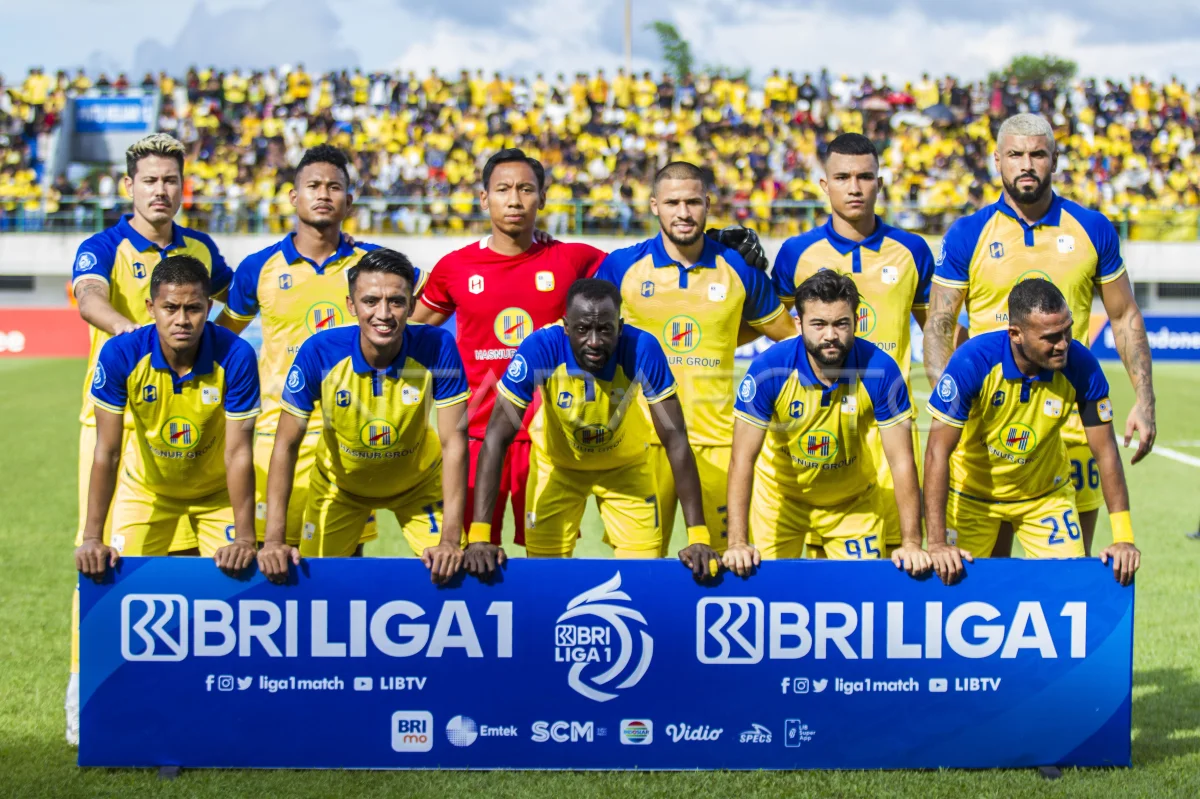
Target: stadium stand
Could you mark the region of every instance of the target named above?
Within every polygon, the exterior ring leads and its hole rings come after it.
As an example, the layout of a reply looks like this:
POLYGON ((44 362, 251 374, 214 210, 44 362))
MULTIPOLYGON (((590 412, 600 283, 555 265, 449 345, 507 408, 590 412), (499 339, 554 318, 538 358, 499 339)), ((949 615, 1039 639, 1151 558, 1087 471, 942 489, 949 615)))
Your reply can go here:
POLYGON ((772 72, 760 86, 721 75, 698 74, 677 82, 667 75, 611 73, 510 76, 463 71, 457 75, 365 73, 357 69, 310 76, 301 64, 262 72, 192 68, 182 77, 146 74, 141 80, 34 68, 20 83, 0 84, 0 230, 96 229, 114 220, 121 207, 119 170, 95 169, 76 181, 43 179, 49 140, 71 97, 151 93, 159 105, 159 128, 178 136, 190 149, 183 223, 214 232, 278 232, 288 216, 291 167, 304 149, 328 141, 354 154, 359 209, 350 230, 394 233, 477 232, 482 223, 475 194, 479 165, 496 149, 517 145, 544 161, 551 176, 545 219, 551 233, 640 233, 644 228, 650 177, 657 166, 674 157, 704 165, 713 172, 716 223, 740 222, 773 236, 793 235, 816 223, 823 209, 817 153, 837 132, 864 132, 881 149, 887 216, 904 228, 939 234, 954 218, 999 196, 991 156, 998 121, 1017 111, 1041 112, 1053 122, 1063 151, 1056 191, 1107 214, 1130 239, 1195 240, 1200 223, 1200 157, 1194 154, 1200 94, 1174 79, 1160 86, 1138 76, 1125 83, 1094 79, 1042 84, 959 82, 951 76, 899 84, 841 75, 772 72))

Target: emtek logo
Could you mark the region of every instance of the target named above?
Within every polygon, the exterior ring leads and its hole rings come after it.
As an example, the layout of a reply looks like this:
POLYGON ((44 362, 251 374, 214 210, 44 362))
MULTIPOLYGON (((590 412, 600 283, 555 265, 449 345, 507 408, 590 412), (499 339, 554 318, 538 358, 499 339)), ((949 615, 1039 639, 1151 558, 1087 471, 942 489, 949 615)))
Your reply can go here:
POLYGON ((397 752, 427 752, 432 749, 433 741, 433 721, 432 714, 427 711, 397 711, 392 716, 392 749, 397 752))
POLYGON ((182 594, 129 594, 123 598, 121 606, 121 649, 123 658, 128 661, 181 661, 188 655, 188 601, 182 594), (141 643, 135 646, 135 640, 141 643))
POLYGON ((763 655, 764 625, 765 615, 762 600, 756 597, 739 597, 735 598, 709 597, 701 600, 697 605, 697 629, 705 632, 697 637, 697 658, 701 663, 716 664, 740 663, 751 664, 761 662, 763 655), (709 639, 717 645, 717 652, 709 651, 709 639), (739 649, 735 653, 734 644, 739 649))

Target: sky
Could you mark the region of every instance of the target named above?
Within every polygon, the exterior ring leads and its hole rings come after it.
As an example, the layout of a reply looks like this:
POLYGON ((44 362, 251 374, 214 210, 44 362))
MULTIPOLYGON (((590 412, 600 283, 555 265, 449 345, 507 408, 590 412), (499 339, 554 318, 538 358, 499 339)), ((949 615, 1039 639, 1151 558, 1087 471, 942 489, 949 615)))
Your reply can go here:
MULTIPOLYGON (((623 64, 624 0, 526 0, 514 3, 479 0, 42 0, 5 4, 0 39, 0 72, 10 81, 24 75, 29 65, 128 73, 139 78, 146 70, 183 72, 191 63, 246 68, 303 62, 309 71, 348 67, 453 71, 466 67, 526 74, 589 71, 603 66, 610 74, 623 64)), ((1200 3, 1192 0, 1008 0, 1003 3, 963 0, 633 0, 633 68, 661 71, 660 48, 648 24, 658 19, 674 23, 691 45, 697 64, 747 69, 758 83, 775 67, 802 73, 827 67, 834 73, 888 75, 893 85, 927 72, 977 80, 1019 53, 1051 53, 1077 61, 1081 74, 1126 79, 1131 73, 1162 81, 1175 73, 1191 85, 1200 82, 1200 3)))

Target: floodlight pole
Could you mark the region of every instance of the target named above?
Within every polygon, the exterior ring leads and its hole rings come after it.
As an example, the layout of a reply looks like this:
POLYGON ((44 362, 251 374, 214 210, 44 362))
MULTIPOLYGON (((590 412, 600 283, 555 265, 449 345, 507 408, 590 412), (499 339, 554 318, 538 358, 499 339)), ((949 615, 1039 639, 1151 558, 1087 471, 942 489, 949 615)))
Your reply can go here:
POLYGON ((624 17, 624 56, 626 75, 632 75, 632 0, 625 0, 624 17))

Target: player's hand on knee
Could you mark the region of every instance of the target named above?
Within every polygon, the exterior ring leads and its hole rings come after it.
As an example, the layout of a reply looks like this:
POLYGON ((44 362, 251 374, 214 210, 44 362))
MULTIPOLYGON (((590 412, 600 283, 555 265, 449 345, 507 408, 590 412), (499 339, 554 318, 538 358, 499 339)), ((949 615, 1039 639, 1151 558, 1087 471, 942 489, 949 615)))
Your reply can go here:
POLYGON ((503 568, 507 560, 506 552, 500 547, 486 542, 476 542, 468 545, 464 552, 464 562, 467 573, 486 581, 491 579, 499 568, 503 568))
POLYGON ((950 585, 959 581, 964 574, 963 561, 974 562, 971 553, 958 547, 945 544, 936 544, 930 546, 928 554, 932 562, 932 567, 944 584, 950 585))
POLYGON ((217 550, 214 554, 214 561, 217 567, 230 576, 237 576, 246 569, 255 561, 257 554, 257 548, 255 543, 242 540, 236 540, 231 543, 217 550))
POLYGON ((120 554, 113 548, 96 539, 88 539, 75 550, 75 562, 78 571, 98 582, 102 580, 110 566, 115 567, 120 558, 120 554))
POLYGON ((298 549, 287 544, 267 543, 258 552, 258 563, 260 571, 271 581, 275 583, 285 583, 288 577, 290 565, 300 565, 300 553, 298 549))
POLYGON ((454 577, 461 568, 464 557, 464 552, 457 544, 443 542, 433 547, 426 548, 420 558, 430 571, 432 582, 436 584, 444 584, 454 577))
POLYGON ((1111 557, 1114 576, 1121 585, 1126 586, 1132 582, 1135 573, 1140 565, 1140 552, 1135 545, 1128 543, 1114 543, 1102 551, 1099 556, 1102 563, 1106 565, 1111 557))
POLYGON ((757 549, 750 544, 730 546, 723 557, 723 562, 726 568, 732 571, 740 577, 748 577, 761 562, 761 556, 757 549))
POLYGON ((692 571, 694 579, 698 582, 706 582, 714 579, 719 575, 721 567, 720 555, 707 544, 697 543, 680 550, 678 554, 680 560, 686 567, 692 571))
POLYGON ((891 553, 891 559, 896 568, 903 568, 910 576, 917 577, 926 575, 933 568, 933 561, 928 552, 916 545, 907 544, 898 548, 891 553))

